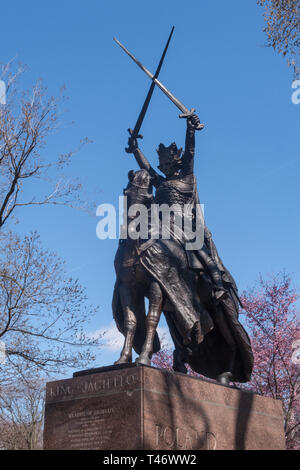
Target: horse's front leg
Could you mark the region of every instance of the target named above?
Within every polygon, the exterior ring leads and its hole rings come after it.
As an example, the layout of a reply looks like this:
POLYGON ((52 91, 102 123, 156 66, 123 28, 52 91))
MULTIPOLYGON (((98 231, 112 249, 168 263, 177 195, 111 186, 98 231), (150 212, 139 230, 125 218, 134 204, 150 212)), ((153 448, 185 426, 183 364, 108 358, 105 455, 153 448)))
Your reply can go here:
POLYGON ((120 298, 125 317, 125 336, 124 345, 119 359, 113 364, 132 363, 132 354, 133 342, 137 324, 136 315, 135 313, 136 309, 135 297, 131 289, 122 283, 119 288, 120 290, 120 298))
POLYGON ((159 321, 162 309, 163 297, 162 291, 160 286, 158 282, 154 281, 150 283, 149 292, 149 311, 146 320, 146 324, 147 330, 146 339, 140 356, 136 359, 136 363, 151 365, 151 360, 153 352, 153 345, 155 334, 159 321))

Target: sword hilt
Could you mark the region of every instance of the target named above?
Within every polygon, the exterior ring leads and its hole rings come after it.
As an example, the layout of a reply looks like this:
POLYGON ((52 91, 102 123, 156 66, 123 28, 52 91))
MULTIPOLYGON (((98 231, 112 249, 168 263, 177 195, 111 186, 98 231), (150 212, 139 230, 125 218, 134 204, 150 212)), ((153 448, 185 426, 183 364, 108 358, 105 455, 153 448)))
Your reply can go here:
MULTIPOLYGON (((132 139, 143 139, 143 136, 140 134, 136 135, 135 137, 134 132, 131 128, 128 128, 128 131, 130 135, 131 140, 132 139)), ((126 153, 132 153, 130 149, 130 147, 126 147, 125 149, 126 153)))
MULTIPOLYGON (((184 118, 188 119, 189 118, 194 114, 195 110, 193 107, 190 111, 183 113, 179 115, 179 118, 184 118)), ((200 123, 195 127, 195 130, 201 130, 205 127, 204 124, 200 123)))

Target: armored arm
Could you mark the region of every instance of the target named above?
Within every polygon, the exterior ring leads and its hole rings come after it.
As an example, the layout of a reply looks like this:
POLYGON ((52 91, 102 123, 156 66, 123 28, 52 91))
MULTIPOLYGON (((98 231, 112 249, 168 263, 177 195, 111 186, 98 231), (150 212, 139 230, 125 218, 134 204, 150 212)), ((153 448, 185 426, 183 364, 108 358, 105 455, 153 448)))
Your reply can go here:
POLYGON ((150 175, 153 179, 153 185, 156 186, 156 182, 160 177, 158 173, 152 167, 147 159, 138 147, 137 140, 130 137, 128 140, 128 153, 133 153, 134 156, 140 168, 148 171, 150 175))
POLYGON ((201 123, 197 115, 194 114, 187 118, 187 126, 185 144, 185 150, 184 154, 182 158, 182 167, 181 174, 183 175, 194 174, 194 165, 195 143, 195 131, 197 127, 201 123))

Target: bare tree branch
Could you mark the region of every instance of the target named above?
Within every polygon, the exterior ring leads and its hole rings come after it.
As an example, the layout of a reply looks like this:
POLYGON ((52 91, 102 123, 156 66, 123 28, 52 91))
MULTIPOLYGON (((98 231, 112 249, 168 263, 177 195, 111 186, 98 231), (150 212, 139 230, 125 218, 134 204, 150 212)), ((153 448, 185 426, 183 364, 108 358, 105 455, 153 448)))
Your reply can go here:
POLYGON ((84 289, 79 285, 78 281, 66 276, 64 269, 64 264, 55 254, 43 249, 36 233, 22 239, 13 233, 2 233, 0 240, 0 334, 1 340, 5 341, 8 360, 7 366, 1 366, 0 383, 2 374, 14 374, 15 364, 26 363, 31 367, 38 367, 52 369, 56 371, 63 366, 76 366, 86 364, 93 360, 92 347, 97 346, 98 341, 90 338, 86 332, 88 322, 98 309, 88 305, 84 289))
POLYGON ((61 178, 54 183, 54 189, 42 196, 37 194, 27 201, 23 199, 23 191, 29 188, 30 181, 34 178, 46 178, 53 182, 50 176, 64 169, 70 162, 77 151, 88 142, 87 138, 81 140, 77 149, 61 155, 53 162, 45 162, 42 154, 48 137, 60 127, 59 117, 59 109, 65 101, 63 94, 57 98, 49 96, 43 83, 40 79, 29 92, 20 92, 18 84, 18 79, 24 70, 20 68, 16 73, 10 72, 10 66, 6 66, 1 79, 8 83, 7 90, 7 104, 0 107, 0 228, 8 221, 17 208, 34 205, 61 204, 89 211, 89 206, 80 199, 81 185, 61 178))

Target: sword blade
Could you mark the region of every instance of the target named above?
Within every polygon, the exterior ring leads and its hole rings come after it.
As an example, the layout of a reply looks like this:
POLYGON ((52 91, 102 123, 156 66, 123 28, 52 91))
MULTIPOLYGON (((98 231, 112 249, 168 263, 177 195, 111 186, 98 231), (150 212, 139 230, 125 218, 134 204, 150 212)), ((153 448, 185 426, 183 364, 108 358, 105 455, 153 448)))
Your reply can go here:
MULTIPOLYGON (((155 83, 153 80, 140 113, 132 133, 132 137, 136 138, 138 135, 143 121, 150 102, 155 87, 155 83)), ((159 63, 155 73, 154 78, 157 78, 160 72, 166 53, 174 30, 174 25, 172 28, 165 47, 159 63)))
POLYGON ((190 110, 178 99, 157 79, 153 77, 153 81, 166 95, 177 107, 177 108, 185 114, 190 114, 190 110))
POLYGON ((128 55, 146 74, 168 97, 184 114, 188 114, 190 113, 189 109, 168 90, 150 71, 137 59, 127 50, 125 46, 124 46, 115 38, 113 38, 114 40, 128 55))

